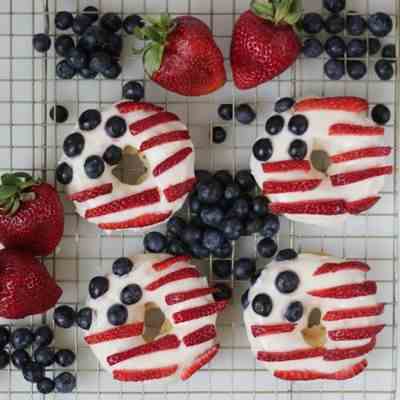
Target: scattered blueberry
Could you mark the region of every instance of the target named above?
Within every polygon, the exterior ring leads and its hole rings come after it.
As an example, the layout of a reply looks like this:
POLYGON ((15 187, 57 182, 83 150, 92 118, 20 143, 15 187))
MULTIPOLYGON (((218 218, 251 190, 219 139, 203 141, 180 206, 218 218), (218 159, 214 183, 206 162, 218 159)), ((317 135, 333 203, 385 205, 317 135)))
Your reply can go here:
POLYGON ((241 190, 239 185, 235 183, 232 184, 228 185, 227 185, 224 192, 224 198, 229 201, 239 198, 240 194, 241 194, 241 190))
POLYGON ((210 251, 206 248, 203 246, 201 241, 195 241, 190 244, 190 249, 193 256, 200 259, 209 257, 210 253, 210 251))
POLYGON ((290 118, 288 125, 289 130, 294 134, 299 136, 304 134, 307 130, 309 125, 308 120, 305 116, 300 114, 296 114, 290 118))
POLYGON ((85 142, 83 135, 77 132, 75 132, 66 137, 63 144, 63 150, 66 156, 71 157, 75 157, 81 154, 84 148, 85 142))
POLYGON ((211 181, 206 183, 200 182, 198 183, 197 188, 198 198, 202 203, 209 204, 213 204, 218 202, 221 198, 223 194, 223 187, 221 183, 214 179, 211 181))
POLYGON ((69 306, 65 305, 61 305, 56 308, 53 316, 55 324, 60 327, 66 329, 72 327, 75 321, 76 312, 69 306))
POLYGON ((55 388, 57 392, 62 393, 69 393, 73 391, 76 386, 76 379, 71 373, 67 372, 63 372, 56 377, 54 381, 55 383, 55 388))
POLYGON ((124 287, 124 288, 121 292, 120 299, 123 304, 127 305, 131 305, 137 303, 142 297, 142 291, 139 285, 135 284, 131 284, 124 287))
POLYGON ((347 47, 347 56, 350 58, 358 58, 363 57, 366 55, 367 51, 367 43, 365 39, 353 38, 348 42, 347 47))
POLYGON ((369 31, 374 35, 378 37, 384 37, 388 35, 392 31, 393 27, 393 22, 390 16, 382 12, 377 12, 377 13, 370 15, 367 22, 369 31))
POLYGON ((376 55, 379 51, 381 47, 381 44, 379 39, 375 38, 369 38, 368 41, 368 52, 370 56, 376 55))
POLYGON ((343 32, 345 27, 345 20, 343 16, 338 14, 331 14, 325 21, 325 29, 328 33, 333 34, 335 35, 343 32))
POLYGON ((382 60, 377 61, 375 65, 375 71, 378 76, 381 80, 391 80, 394 74, 394 69, 391 62, 386 60, 380 59, 382 60))
POLYGON ((72 67, 69 64, 66 60, 63 60, 56 64, 56 76, 61 79, 71 79, 75 76, 76 72, 76 70, 72 67))
POLYGON ((212 264, 212 270, 214 275, 220 279, 227 279, 231 276, 232 270, 232 264, 230 260, 214 260, 212 264))
POLYGON ((9 363, 10 361, 10 357, 7 351, 3 350, 0 350, 0 369, 4 369, 9 363))
POLYGON ((122 67, 116 62, 112 62, 107 68, 102 71, 102 75, 106 78, 109 79, 115 79, 120 75, 122 71, 122 67))
POLYGON ((70 50, 71 49, 75 47, 74 42, 71 36, 67 35, 60 35, 55 39, 55 43, 54 47, 57 54, 62 57, 65 57, 70 50))
POLYGON ((80 14, 75 17, 75 18, 72 24, 72 29, 74 33, 78 35, 82 35, 90 26, 92 23, 92 18, 85 14, 80 14))
POLYGON ((384 46, 382 50, 382 57, 386 59, 391 59, 392 62, 395 62, 396 56, 396 48, 394 44, 388 44, 384 46))
POLYGON ((302 160, 306 157, 308 148, 307 149, 307 144, 303 140, 297 139, 293 141, 292 141, 289 148, 289 154, 292 159, 298 160, 302 160))
POLYGON ((209 207, 205 207, 201 210, 200 215, 201 220, 207 225, 214 227, 219 227, 224 217, 224 213, 223 212, 219 207, 215 206, 211 206, 209 207))
POLYGON ((11 361, 14 366, 18 369, 21 369, 31 361, 31 359, 29 355, 26 350, 24 350, 20 349, 15 351, 11 354, 11 361))
POLYGON ((72 168, 66 163, 64 162, 60 164, 59 164, 56 169, 56 178, 59 183, 66 185, 70 183, 72 181, 73 177, 73 172, 72 168))
POLYGON ((34 333, 34 341, 35 345, 40 346, 48 346, 52 342, 54 338, 54 334, 52 330, 49 326, 45 325, 43 325, 36 329, 34 333))
POLYGON ((277 250, 277 245, 275 241, 273 239, 269 238, 264 238, 258 242, 257 247, 257 252, 260 256, 265 258, 269 258, 274 256, 277 250))
POLYGON ((243 309, 246 309, 248 307, 249 303, 248 297, 249 291, 249 289, 248 289, 242 294, 241 299, 241 304, 243 309))
POLYGON ((220 301, 229 300, 232 296, 232 290, 230 287, 223 283, 217 283, 213 286, 217 291, 213 293, 213 297, 215 301, 220 301))
POLYGON ((246 198, 245 198, 239 197, 241 198, 236 199, 233 204, 230 211, 231 214, 241 219, 247 217, 248 214, 250 209, 250 205, 246 198))
POLYGON ((55 105, 50 109, 50 113, 49 114, 51 119, 56 122, 59 123, 64 123, 68 118, 69 114, 67 109, 63 106, 59 105, 55 105))
POLYGON ((203 233, 200 227, 197 226, 191 223, 187 225, 183 231, 181 238, 188 244, 190 244, 196 241, 201 241, 203 237, 203 233))
POLYGON ((259 161, 263 162, 268 161, 271 157, 273 153, 273 146, 271 140, 268 138, 261 138, 254 143, 252 151, 255 158, 259 161))
POLYGON ((323 0, 323 4, 324 8, 333 13, 338 13, 344 10, 346 6, 346 0, 323 0))
POLYGON ((68 349, 62 349, 57 352, 55 356, 55 360, 57 364, 63 367, 67 367, 72 365, 75 361, 75 356, 74 352, 68 349))
POLYGON ((226 238, 226 239, 231 240, 235 240, 239 239, 242 233, 243 228, 243 224, 239 218, 232 217, 225 220, 223 224, 223 231, 226 238))
POLYGON ((122 22, 121 18, 117 14, 110 12, 109 13, 102 14, 104 15, 100 18, 100 25, 105 29, 109 31, 114 33, 118 31, 122 28, 122 22))
POLYGON ((19 328, 12 332, 10 339, 10 342, 14 348, 14 349, 18 350, 26 348, 32 344, 34 340, 34 336, 32 332, 27 328, 19 328))
POLYGON ((89 157, 85 160, 84 167, 87 176, 92 179, 96 179, 102 175, 104 171, 105 167, 104 162, 101 157, 95 155, 89 157))
POLYGON ((250 124, 254 121, 256 117, 256 113, 255 112, 250 105, 246 104, 241 104, 235 108, 235 116, 238 122, 245 125, 250 124))
POLYGON ((90 109, 85 111, 80 115, 79 120, 79 126, 81 130, 88 131, 95 129, 101 122, 101 113, 97 110, 93 109, 90 109))
POLYGON ((189 198, 189 208, 191 212, 192 213, 196 214, 197 213, 201 210, 201 205, 202 205, 197 195, 192 194, 189 198))
POLYGON ((220 118, 226 121, 228 121, 232 120, 233 116, 233 105, 231 104, 221 104, 218 108, 218 114, 220 118))
POLYGON ((206 229, 204 232, 202 242, 203 246, 209 250, 212 251, 222 246, 224 239, 223 235, 219 230, 213 229, 206 229))
POLYGON ((55 385, 54 381, 49 378, 45 377, 37 383, 37 389, 39 393, 44 394, 48 394, 54 391, 55 385))
POLYGON ((287 320, 292 323, 296 322, 302 318, 304 311, 302 303, 298 301, 295 301, 290 303, 284 315, 287 320))
POLYGON ((125 119, 122 118, 118 116, 113 116, 108 119, 105 125, 105 128, 106 132, 110 137, 115 138, 119 138, 124 135, 127 130, 127 125, 125 119))
POLYGON ((264 317, 268 317, 272 310, 273 305, 272 300, 267 294, 262 293, 255 296, 252 302, 252 307, 255 313, 264 317))
POLYGON ((128 316, 128 312, 126 308, 126 307, 121 304, 115 304, 109 308, 107 312, 107 318, 110 324, 115 326, 124 325, 126 321, 128 316))
POLYGON ((78 71, 87 66, 89 60, 87 54, 82 49, 78 48, 70 48, 67 53, 66 56, 66 60, 71 67, 78 71))
POLYGON ((391 113, 389 109, 383 104, 376 104, 372 110, 371 115, 374 122, 380 125, 384 125, 388 123, 390 121, 391 117, 391 113))
POLYGON ((308 34, 317 34, 321 32, 324 26, 324 22, 320 14, 319 14, 312 12, 304 15, 303 20, 303 30, 308 34))
POLYGON ((325 63, 324 68, 325 75, 330 79, 333 80, 340 80, 345 74, 345 68, 344 61, 334 59, 330 59, 325 63))
POLYGON ((35 50, 41 53, 45 53, 46 52, 50 49, 51 45, 51 40, 48 34, 40 33, 34 35, 32 41, 33 46, 35 50))
POLYGON ((167 252, 171 254, 176 256, 183 255, 188 255, 189 251, 185 245, 182 241, 176 238, 172 239, 168 244, 167 252))
POLYGON ((363 34, 366 30, 367 28, 367 24, 364 18, 360 15, 354 14, 355 13, 351 13, 347 15, 346 22, 346 28, 349 35, 355 36, 359 36, 363 34))
POLYGON ((289 260, 297 258, 298 255, 297 252, 292 249, 288 248, 279 251, 276 257, 276 261, 282 261, 289 260))
POLYGON ((253 176, 249 170, 240 170, 236 173, 235 177, 235 181, 244 192, 249 192, 253 190, 255 188, 256 184, 255 180, 253 176))
POLYGON ((94 299, 96 299, 100 297, 108 291, 109 287, 109 281, 106 277, 102 276, 96 276, 90 280, 88 289, 90 297, 94 299))
POLYGON ((92 6, 88 6, 83 9, 83 14, 89 17, 93 23, 97 21, 99 17, 99 11, 96 7, 92 6))
POLYGON ((55 24, 56 28, 60 30, 64 30, 68 29, 72 27, 73 19, 73 14, 67 11, 60 11, 56 13, 55 18, 55 24))
POLYGON ((275 283, 276 286, 279 291, 280 292, 286 294, 294 292, 298 287, 300 282, 299 276, 294 272, 289 270, 281 272, 280 272, 276 278, 275 283))
POLYGON ((91 57, 89 64, 90 69, 95 72, 104 74, 105 71, 112 66, 112 60, 111 56, 107 53, 103 51, 99 51, 92 54, 91 57))
POLYGON ((38 347, 34 352, 33 357, 34 361, 44 367, 47 367, 53 364, 55 360, 55 352, 54 348, 48 347, 38 347))
POLYGON ((0 326, 0 349, 2 349, 9 343, 10 339, 10 330, 5 326, 0 326))
POLYGON ((329 37, 325 43, 325 50, 328 55, 333 58, 340 58, 344 57, 346 50, 346 46, 345 42, 341 37, 337 36, 331 36, 333 37, 329 37))
POLYGON ((258 196, 253 199, 252 205, 253 203, 253 209, 254 213, 258 216, 265 217, 268 213, 268 208, 269 202, 267 198, 263 196, 258 196))
POLYGON ((229 258, 232 256, 233 248, 231 242, 225 239, 224 239, 221 245, 212 251, 213 256, 217 258, 229 258))
POLYGON ((275 135, 281 132, 284 126, 285 122, 284 118, 280 115, 273 115, 266 121, 265 128, 266 132, 270 134, 271 135, 275 135))
POLYGON ((76 318, 76 322, 78 326, 82 329, 86 330, 90 329, 90 328, 92 321, 92 310, 88 307, 84 307, 78 311, 76 318))
POLYGON ((280 228, 280 223, 279 219, 276 215, 272 214, 267 214, 264 218, 263 220, 264 222, 263 226, 260 231, 261 236, 268 238, 275 236, 278 232, 280 228))
POLYGON ((321 42, 316 38, 309 38, 304 41, 303 48, 303 53, 306 57, 311 58, 315 58, 319 57, 323 53, 324 49, 321 42))
POLYGON ((110 145, 105 151, 102 157, 105 162, 109 165, 111 166, 119 164, 123 157, 123 152, 121 148, 115 145, 110 145))
POLYGON ((274 107, 274 111, 278 113, 282 113, 287 111, 291 109, 294 105, 295 104, 295 100, 293 98, 289 97, 285 97, 281 98, 276 102, 274 107))
POLYGON ((212 139, 213 143, 217 143, 218 144, 223 143, 226 139, 227 134, 225 129, 219 126, 215 126, 217 127, 213 127, 212 134, 212 139))
POLYGON ((123 92, 123 98, 124 98, 137 102, 141 101, 144 97, 144 88, 142 84, 138 81, 130 81, 124 84, 122 94, 123 92))
POLYGON ((172 218, 168 220, 167 225, 167 231, 170 232, 179 237, 182 235, 186 225, 185 221, 181 218, 177 216, 173 216, 172 218))
POLYGON ((131 271, 133 267, 133 263, 129 258, 125 257, 121 257, 117 259, 113 262, 112 269, 113 274, 117 275, 118 276, 122 276, 127 274, 131 271))
POLYGON ((129 34, 134 34, 135 30, 135 28, 140 28, 144 27, 145 24, 141 16, 140 16, 136 14, 131 14, 133 15, 128 15, 123 21, 123 27, 126 33, 129 34))
POLYGON ((241 280, 248 280, 255 273, 256 269, 256 265, 254 260, 247 258, 241 258, 234 261, 234 275, 236 279, 241 280))
POLYGON ((45 372, 43 366, 36 362, 29 362, 23 366, 22 371, 25 380, 32 383, 36 383, 42 380, 45 372))
POLYGON ((354 80, 358 80, 363 78, 367 73, 367 69, 366 64, 362 61, 356 60, 352 60, 354 61, 348 61, 347 64, 347 71, 349 76, 354 80))
POLYGON ((254 217, 252 218, 248 218, 245 223, 244 232, 245 235, 252 235, 259 232, 262 228, 264 224, 263 218, 261 217, 254 217))

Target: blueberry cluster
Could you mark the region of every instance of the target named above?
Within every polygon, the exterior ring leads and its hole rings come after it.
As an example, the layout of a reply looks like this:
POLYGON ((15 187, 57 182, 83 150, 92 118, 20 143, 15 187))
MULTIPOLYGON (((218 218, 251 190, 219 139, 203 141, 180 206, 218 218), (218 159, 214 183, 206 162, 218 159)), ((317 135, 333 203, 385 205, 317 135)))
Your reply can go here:
POLYGON ((54 338, 54 334, 51 328, 47 325, 43 325, 33 330, 26 328, 18 328, 11 333, 9 329, 4 326, 0 326, 0 369, 4 369, 11 361, 14 367, 21 370, 25 380, 32 383, 36 383, 37 389, 41 394, 47 394, 56 391, 60 393, 69 393, 73 391, 76 385, 76 377, 69 372, 63 372, 57 375, 54 380, 45 376, 45 369, 55 363, 62 367, 70 367, 75 361, 75 356, 74 352, 68 349, 61 349, 57 350, 50 346, 54 338), (31 347, 31 352, 26 351, 31 347))
POLYGON ((67 305, 59 305, 54 311, 53 317, 55 325, 61 328, 66 329, 73 327, 75 323, 81 328, 87 330, 89 329, 92 323, 92 317, 93 319, 92 311, 89 307, 85 307, 81 309, 77 312, 71 307, 67 305))
MULTIPOLYGON (((310 36, 304 41, 303 50, 304 55, 311 58, 318 57, 325 51, 330 58, 324 65, 324 73, 330 80, 338 80, 344 77, 347 72, 350 78, 356 80, 362 79, 367 73, 366 57, 377 56, 382 47, 380 39, 388 35, 393 30, 393 22, 390 16, 382 12, 378 12, 365 18, 361 15, 352 11, 343 16, 346 5, 346 0, 324 0, 324 6, 331 14, 324 19, 319 13, 309 13, 304 15, 303 22, 303 28, 306 34, 310 36), (324 42, 317 37, 324 29, 329 36, 324 42), (343 35, 345 31, 351 38, 345 42, 343 35), (372 37, 365 38, 367 30, 372 37)), ((382 80, 390 80, 394 74, 394 64, 396 56, 396 50, 394 44, 388 44, 382 48, 382 58, 375 62, 375 70, 378 77, 382 80)))

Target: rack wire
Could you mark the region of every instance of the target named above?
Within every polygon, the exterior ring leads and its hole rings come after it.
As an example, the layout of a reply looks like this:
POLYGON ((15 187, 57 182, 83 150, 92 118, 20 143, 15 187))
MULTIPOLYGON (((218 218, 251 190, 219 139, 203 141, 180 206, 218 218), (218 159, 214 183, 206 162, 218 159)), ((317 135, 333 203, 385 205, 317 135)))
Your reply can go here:
MULTIPOLYGON (((247 169, 252 140, 262 133, 266 115, 271 111, 276 97, 287 96, 354 94, 367 97, 371 105, 384 102, 392 110, 392 122, 387 126, 386 141, 394 147, 393 162, 398 171, 398 139, 400 131, 400 85, 397 74, 394 80, 387 82, 378 81, 373 68, 375 58, 368 58, 368 78, 357 82, 347 79, 337 82, 327 81, 323 74, 324 56, 317 60, 299 59, 294 67, 273 81, 254 90, 242 92, 235 89, 230 78, 224 88, 209 96, 191 99, 169 93, 158 87, 144 76, 140 60, 129 54, 131 39, 126 39, 123 76, 113 81, 98 78, 92 82, 75 78, 69 81, 58 80, 55 76, 56 57, 53 50, 44 56, 34 52, 31 46, 31 38, 34 33, 45 31, 55 38, 53 19, 56 12, 65 9, 77 13, 87 5, 96 5, 102 12, 113 11, 125 16, 133 13, 156 14, 167 12, 173 15, 193 14, 208 23, 224 55, 226 67, 229 72, 229 49, 231 30, 236 17, 248 7, 247 0, 2 0, 0 6, 0 171, 27 170, 55 185, 54 172, 64 137, 71 132, 79 114, 88 107, 104 108, 120 98, 123 83, 134 78, 144 81, 147 100, 161 105, 176 113, 188 124, 196 149, 196 168, 237 170, 247 169), (248 102, 257 109, 257 122, 247 127, 219 120, 216 112, 218 104, 248 102), (71 113, 66 124, 56 124, 48 118, 50 107, 62 103, 71 113), (226 126, 228 138, 224 144, 214 145, 209 137, 213 124, 226 126)), ((264 399, 289 400, 368 399, 393 400, 399 397, 399 377, 397 316, 398 309, 398 220, 397 175, 387 178, 381 201, 369 213, 352 217, 344 226, 329 230, 283 221, 278 243, 281 248, 292 246, 298 249, 321 252, 363 260, 371 264, 370 278, 378 280, 380 301, 387 303, 384 319, 387 326, 378 339, 377 348, 370 354, 368 370, 351 381, 335 382, 289 383, 277 380, 256 363, 250 351, 241 317, 240 298, 248 283, 231 279, 226 281, 233 289, 234 295, 229 308, 219 319, 218 326, 222 349, 218 357, 187 382, 168 386, 118 383, 102 370, 77 329, 64 330, 56 328, 56 346, 73 348, 77 353, 77 361, 72 369, 77 375, 78 383, 76 391, 71 395, 51 394, 48 398, 103 399, 194 399, 264 399)), ((142 237, 128 233, 106 235, 77 216, 71 203, 65 200, 65 234, 57 252, 43 261, 64 291, 61 302, 78 308, 84 304, 89 279, 96 274, 109 272, 113 259, 142 251, 142 237)), ((11 367, 0 372, 0 400, 40 398, 34 386, 24 382, 20 372, 11 367)), ((391 13, 396 28, 385 42, 395 42, 400 49, 399 15, 400 0, 348 0, 347 9, 366 15, 379 10, 391 13)), ((236 243, 232 259, 245 256, 256 257, 257 237, 243 237, 236 243)), ((49 314, 16 322, 13 326, 51 322, 53 315, 49 314)), ((212 259, 198 265, 213 283, 218 280, 212 273, 212 259)), ((323 12, 320 0, 304 0, 306 10, 323 12)), ((48 373, 53 376, 63 369, 55 367, 48 373)), ((395 59, 398 73, 400 66, 400 59, 395 59)), ((257 259, 260 266, 269 261, 257 259)), ((63 197, 63 188, 57 187, 63 197)))

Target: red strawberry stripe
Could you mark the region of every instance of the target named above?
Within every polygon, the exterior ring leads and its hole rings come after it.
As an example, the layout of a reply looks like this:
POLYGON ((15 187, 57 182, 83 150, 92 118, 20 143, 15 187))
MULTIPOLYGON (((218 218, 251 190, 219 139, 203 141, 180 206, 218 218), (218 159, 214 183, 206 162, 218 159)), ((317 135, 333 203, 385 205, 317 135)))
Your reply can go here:
POLYGON ((302 170, 307 172, 311 170, 311 165, 309 161, 303 160, 284 160, 286 161, 268 162, 262 164, 263 172, 268 173, 276 173, 292 171, 298 170, 302 170))
POLYGON ((142 356, 151 353, 163 351, 178 348, 180 344, 180 342, 176 335, 166 335, 157 340, 141 345, 135 347, 112 355, 107 357, 107 361, 110 366, 114 365, 137 356, 142 356))
POLYGON ((162 271, 179 262, 185 262, 189 261, 192 257, 183 255, 182 256, 178 256, 170 257, 162 261, 153 264, 152 268, 157 271, 162 271))
POLYGON ((118 222, 104 223, 98 224, 99 228, 109 230, 121 229, 138 228, 149 226, 158 223, 162 222, 169 218, 172 213, 171 211, 164 213, 152 213, 144 214, 140 216, 133 219, 118 222))
POLYGON ((215 338, 216 336, 216 330, 214 325, 210 324, 202 327, 184 336, 183 339, 184 344, 188 347, 200 344, 215 338))
POLYGON ((174 282, 180 280, 192 278, 197 278, 201 276, 199 272, 196 268, 186 267, 188 268, 183 268, 165 275, 158 279, 148 284, 144 289, 151 291, 155 290, 169 283, 174 282))
POLYGON ((377 202, 380 198, 380 196, 372 196, 374 197, 370 197, 350 202, 346 202, 346 210, 351 214, 357 214, 365 211, 369 209, 377 203, 377 202))
POLYGON ((323 347, 316 347, 318 348, 301 349, 283 352, 277 352, 257 351, 257 360, 267 362, 279 362, 304 359, 311 358, 320 357, 324 355, 326 351, 323 347))
POLYGON ((377 290, 376 282, 372 281, 366 281, 362 283, 356 283, 316 290, 310 291, 309 290, 308 294, 316 297, 327 298, 348 299, 349 298, 366 296, 375 294, 377 290))
POLYGON ((166 171, 172 168, 188 157, 193 151, 191 147, 187 147, 180 150, 157 165, 153 170, 153 176, 156 176, 155 177, 160 175, 166 171))
POLYGON ((219 289, 213 288, 197 288, 199 289, 194 289, 186 291, 172 293, 167 295, 165 298, 166 304, 171 305, 186 301, 191 299, 200 297, 208 295, 213 293, 217 291, 219 289))
POLYGON ((194 177, 187 179, 187 180, 174 185, 172 185, 164 189, 164 194, 168 201, 169 202, 173 202, 182 197, 191 191, 196 183, 196 178, 194 177))
POLYGON ((328 331, 328 335, 330 339, 335 341, 358 340, 370 338, 375 336, 382 331, 385 326, 383 323, 378 325, 343 329, 328 331))
POLYGON ((353 112, 359 113, 361 112, 368 111, 368 102, 364 99, 358 97, 346 96, 338 97, 316 98, 311 98, 300 101, 295 104, 295 111, 298 112, 314 111, 325 110, 334 110, 353 112))
POLYGON ((160 201, 160 196, 158 188, 153 188, 116 200, 91 209, 88 209, 85 213, 85 218, 93 218, 110 214, 138 207, 141 207, 157 203, 160 201))
POLYGON ((177 364, 164 367, 151 369, 135 370, 130 370, 126 369, 122 370, 113 370, 113 378, 120 381, 136 381, 134 382, 142 381, 153 380, 167 377, 172 375, 179 369, 177 364))
POLYGON ((345 309, 331 310, 326 313, 323 318, 324 321, 336 321, 340 320, 358 318, 369 317, 379 315, 383 313, 384 308, 384 304, 382 303, 377 305, 364 307, 345 309))
POLYGON ((177 141, 190 139, 189 133, 185 129, 180 131, 173 131, 165 133, 160 134, 149 139, 143 142, 140 147, 139 151, 143 152, 154 147, 167 143, 175 142, 177 141))
POLYGON ((150 103, 142 102, 137 102, 125 101, 116 105, 116 106, 120 113, 124 114, 132 112, 141 111, 149 111, 159 112, 163 110, 162 107, 156 106, 154 104, 150 103))
POLYGON ((362 262, 356 261, 346 261, 348 262, 336 263, 326 263, 319 267, 313 274, 313 276, 322 275, 322 274, 339 272, 340 271, 353 270, 357 270, 365 272, 368 272, 371 268, 366 264, 362 262))
POLYGON ((94 334, 85 337, 86 343, 90 345, 118 339, 122 339, 140 335, 142 334, 144 326, 143 322, 136 322, 138 323, 133 323, 114 328, 94 334))
POLYGON ((358 363, 353 366, 339 371, 334 374, 334 378, 329 378, 331 379, 340 380, 344 380, 349 379, 357 375, 363 371, 367 366, 368 364, 366 360, 364 359, 358 363))
POLYGON ((285 324, 267 325, 252 325, 251 328, 252 333, 254 337, 278 334, 292 332, 295 328, 297 324, 289 323, 283 323, 285 324))
POLYGON ((382 147, 373 147, 355 150, 337 154, 330 157, 330 161, 333 163, 340 163, 364 158, 388 156, 391 151, 391 147, 386 147, 380 146, 382 147))
POLYGON ((272 194, 294 192, 301 192, 310 191, 318 187, 322 181, 319 179, 304 179, 306 180, 282 181, 269 181, 263 183, 263 192, 266 194, 272 194))
POLYGON ((340 186, 347 185, 365 180, 371 178, 391 174, 393 169, 392 166, 384 166, 382 167, 375 167, 362 170, 347 172, 334 175, 330 175, 331 182, 333 186, 340 186))
POLYGON ((359 357, 366 354, 372 350, 376 344, 376 340, 374 336, 369 343, 364 345, 348 348, 339 348, 326 351, 324 355, 324 360, 329 361, 337 361, 346 359, 359 357))
POLYGON ((352 124, 339 123, 332 125, 329 129, 329 135, 332 136, 380 136, 384 135, 384 128, 375 126, 367 126, 352 124))
POLYGON ((112 192, 113 187, 114 186, 110 183, 95 187, 89 189, 74 193, 68 196, 68 200, 75 201, 80 203, 97 197, 103 195, 108 194, 112 192))
POLYGON ((223 310, 227 306, 227 301, 220 301, 213 303, 191 308, 180 311, 173 314, 173 319, 176 324, 185 322, 211 315, 223 310))
POLYGON ((271 203, 269 207, 271 212, 276 214, 280 214, 284 213, 289 214, 298 214, 321 215, 337 215, 346 213, 345 204, 343 200, 310 200, 308 201, 303 201, 284 203, 271 203))
POLYGON ((218 352, 219 350, 219 344, 216 344, 209 349, 207 350, 198 357, 196 359, 191 365, 182 371, 181 375, 180 375, 182 380, 186 380, 191 377, 194 373, 205 365, 213 359, 218 352))
POLYGON ((179 119, 175 114, 165 111, 163 111, 158 113, 142 119, 129 125, 129 128, 132 135, 136 135, 156 126, 159 125, 174 121, 178 121, 179 119))

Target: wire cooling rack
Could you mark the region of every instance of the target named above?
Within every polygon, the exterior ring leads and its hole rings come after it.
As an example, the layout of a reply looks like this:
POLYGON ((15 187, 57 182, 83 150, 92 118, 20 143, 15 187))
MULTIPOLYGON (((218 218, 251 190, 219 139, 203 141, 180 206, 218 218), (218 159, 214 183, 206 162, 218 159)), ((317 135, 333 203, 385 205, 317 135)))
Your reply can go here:
MULTIPOLYGON (((230 78, 225 87, 212 95, 191 99, 166 92, 144 77, 140 59, 130 55, 130 39, 126 40, 123 76, 114 81, 101 79, 90 81, 76 79, 69 81, 56 80, 54 71, 57 60, 52 49, 45 57, 33 52, 31 44, 32 33, 47 31, 55 38, 53 21, 55 12, 66 9, 76 13, 88 4, 98 6, 103 12, 114 11, 126 15, 133 13, 157 14, 164 11, 175 15, 191 13, 209 24, 224 55, 227 69, 230 73, 228 60, 231 30, 236 17, 247 8, 249 0, 1 0, 0 8, 0 171, 26 170, 55 184, 54 173, 61 146, 66 135, 70 133, 79 114, 87 108, 103 108, 120 98, 122 85, 126 80, 137 79, 144 81, 147 100, 164 106, 176 113, 188 124, 196 149, 196 168, 237 170, 247 168, 251 144, 257 136, 262 134, 266 115, 272 111, 274 101, 280 96, 333 95, 358 95, 368 98, 370 104, 385 103, 391 109, 393 117, 386 134, 387 143, 395 148, 393 163, 397 167, 397 139, 400 131, 398 78, 388 82, 379 81, 374 72, 374 59, 368 59, 369 77, 358 82, 345 79, 339 82, 329 82, 322 74, 324 58, 313 60, 299 59, 292 69, 271 82, 249 91, 236 91, 230 78), (257 121, 250 126, 223 123, 228 132, 228 139, 224 144, 212 145, 209 134, 213 123, 223 125, 216 112, 219 103, 235 103, 248 102, 257 109, 257 121), (55 103, 65 105, 71 113, 66 124, 54 124, 48 117, 49 110, 55 103)), ((399 378, 397 321, 398 287, 398 206, 396 193, 397 179, 395 175, 387 178, 381 201, 368 213, 350 218, 345 225, 330 230, 283 221, 279 239, 280 248, 292 246, 298 249, 328 253, 367 261, 373 267, 369 277, 379 282, 379 300, 387 303, 384 319, 387 326, 378 339, 378 346, 369 356, 369 370, 350 381, 336 382, 289 383, 277 380, 256 363, 250 351, 241 317, 240 296, 248 284, 232 280, 227 282, 234 289, 234 297, 229 307, 219 318, 219 333, 222 349, 217 358, 187 382, 168 386, 117 383, 100 367, 77 329, 64 330, 56 328, 56 346, 73 348, 77 353, 77 360, 72 370, 77 373, 77 390, 71 395, 51 394, 49 398, 89 400, 146 399, 241 399, 311 400, 318 399, 385 400, 399 398, 398 383, 399 378)), ((109 271, 113 260, 117 257, 143 251, 142 237, 127 233, 107 236, 77 216, 70 202, 65 201, 65 234, 56 254, 45 259, 46 265, 64 291, 61 302, 78 308, 84 304, 89 279, 95 275, 109 271)), ((0 399, 24 399, 41 397, 33 386, 24 381, 19 371, 10 367, 0 372, 0 399)), ((364 15, 377 11, 385 11, 393 16, 396 28, 384 42, 396 42, 399 49, 399 0, 347 0, 347 10, 355 10, 364 15)), ((240 256, 255 256, 256 237, 244 237, 236 243, 233 258, 240 256)), ((28 325, 53 320, 49 314, 20 321, 11 325, 28 325)), ((322 11, 321 0, 304 0, 306 10, 322 11)), ((213 283, 217 280, 212 274, 210 260, 198 265, 213 283)), ((53 376, 61 370, 55 367, 48 373, 53 376)), ((263 266, 268 260, 258 260, 258 264, 263 266)))

